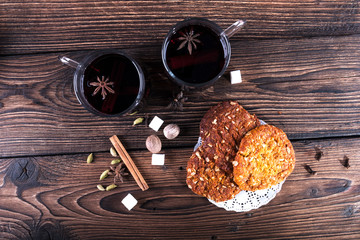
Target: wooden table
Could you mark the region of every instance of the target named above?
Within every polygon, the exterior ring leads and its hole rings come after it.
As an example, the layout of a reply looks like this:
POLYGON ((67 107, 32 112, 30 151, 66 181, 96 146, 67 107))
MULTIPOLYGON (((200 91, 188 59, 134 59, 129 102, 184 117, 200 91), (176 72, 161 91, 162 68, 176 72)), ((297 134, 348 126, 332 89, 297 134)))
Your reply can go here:
POLYGON ((0 239, 262 239, 266 238, 281 239, 360 239, 360 74, 359 70, 360 48, 360 6, 357 0, 305 0, 193 1, 93 1, 36 0, 1 1, 0 6, 0 239), (296 153, 297 163, 294 171, 285 182, 281 191, 270 203, 256 210, 244 213, 228 212, 211 204, 208 200, 192 193, 185 183, 187 161, 199 136, 199 122, 206 111, 212 106, 224 100, 236 100, 250 112, 263 120, 284 130, 292 142, 296 153), (248 19, 245 28, 231 39, 232 57, 227 73, 214 85, 204 90, 193 90, 186 93, 187 100, 182 112, 174 112, 166 108, 177 88, 166 76, 161 61, 160 51, 163 38, 172 25, 186 17, 206 17, 225 28, 239 18, 248 19), (80 61, 89 51, 105 48, 122 49, 138 60, 147 71, 147 78, 151 83, 151 93, 147 99, 147 106, 138 115, 112 118, 98 117, 84 109, 78 102, 74 94, 72 81, 74 70, 60 63, 57 56, 64 55, 80 61), (112 191, 102 192, 96 188, 99 176, 113 158, 108 151, 111 146, 109 137, 115 134, 119 136, 149 185, 149 190, 141 191, 132 177, 128 177, 122 185, 112 191), (146 114, 151 118, 157 115, 168 123, 177 123, 181 129, 181 135, 174 140, 166 140, 159 131, 166 157, 165 166, 151 166, 151 153, 145 149, 145 138, 154 132, 143 124, 132 126, 133 120, 146 114), (129 192, 139 201, 130 212, 120 202, 129 192), (229 81, 229 71, 242 70, 243 84, 231 85, 229 81), (312 176, 304 168, 305 163, 318 173, 312 176), (89 153, 94 153, 94 162, 87 165, 86 160, 89 153), (343 160, 349 158, 349 168, 343 167, 343 160))

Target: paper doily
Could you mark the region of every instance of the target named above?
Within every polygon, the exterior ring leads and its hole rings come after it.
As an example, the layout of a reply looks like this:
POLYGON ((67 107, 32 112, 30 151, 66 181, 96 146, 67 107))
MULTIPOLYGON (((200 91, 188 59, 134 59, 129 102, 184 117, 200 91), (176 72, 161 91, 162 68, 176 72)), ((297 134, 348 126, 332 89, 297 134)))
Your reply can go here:
POLYGON ((212 200, 208 199, 210 202, 218 207, 223 208, 228 211, 244 212, 256 209, 270 202, 276 195, 280 190, 285 180, 280 183, 267 189, 254 191, 255 192, 247 191, 242 191, 235 196, 235 198, 222 202, 215 202, 212 200))
MULTIPOLYGON (((276 195, 280 191, 285 180, 278 184, 271 187, 267 189, 254 191, 255 192, 249 191, 242 191, 235 196, 235 198, 222 202, 216 202, 212 200, 208 199, 210 202, 218 207, 223 208, 228 211, 244 212, 256 209, 270 202, 276 195)), ((202 140, 200 136, 197 143, 194 148, 194 152, 202 144, 202 140)), ((262 126, 266 124, 264 121, 260 120, 262 126)))

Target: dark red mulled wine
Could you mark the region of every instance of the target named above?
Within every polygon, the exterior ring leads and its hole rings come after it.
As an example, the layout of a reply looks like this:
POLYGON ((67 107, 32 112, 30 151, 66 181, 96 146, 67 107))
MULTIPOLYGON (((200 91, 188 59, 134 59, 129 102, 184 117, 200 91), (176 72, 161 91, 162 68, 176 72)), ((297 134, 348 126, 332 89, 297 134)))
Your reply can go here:
POLYGON ((171 38, 166 50, 166 59, 169 67, 175 75, 184 81, 191 83, 203 83, 215 78, 223 68, 225 61, 223 48, 218 36, 215 34, 207 27, 192 25, 194 26, 187 26, 180 29, 171 38))
POLYGON ((81 104, 88 110, 98 115, 105 116, 115 116, 122 115, 134 111, 141 101, 143 97, 145 89, 145 79, 143 71, 136 61, 121 51, 112 49, 91 52, 79 63, 64 56, 60 58, 60 61, 72 67, 76 68, 73 81, 75 94, 81 104))
POLYGON ((140 86, 140 81, 138 72, 133 63, 127 58, 121 55, 115 54, 107 54, 97 58, 91 62, 84 72, 84 76, 83 85, 85 98, 87 99, 88 103, 98 111, 107 114, 117 114, 122 112, 129 108, 135 101, 138 95, 140 86))
POLYGON ((207 85, 213 82, 221 76, 225 70, 228 64, 230 55, 230 46, 227 37, 221 34, 222 32, 221 28, 214 23, 204 19, 194 18, 178 23, 168 34, 164 42, 162 52, 163 63, 170 77, 181 85, 194 86, 194 87, 207 85))

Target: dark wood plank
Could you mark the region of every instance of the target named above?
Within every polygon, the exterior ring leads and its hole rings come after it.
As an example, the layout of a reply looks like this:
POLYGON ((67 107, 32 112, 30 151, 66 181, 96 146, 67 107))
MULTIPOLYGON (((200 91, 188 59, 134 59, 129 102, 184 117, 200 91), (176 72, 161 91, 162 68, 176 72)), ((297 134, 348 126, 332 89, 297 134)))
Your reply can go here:
MULTIPOLYGON (((191 148, 165 150, 167 164, 163 167, 150 165, 151 154, 146 151, 133 151, 129 152, 149 185, 150 189, 144 192, 140 190, 133 179, 129 178, 118 188, 109 192, 99 192, 96 187, 100 173, 105 169, 112 158, 109 153, 96 154, 93 164, 86 164, 86 154, 55 156, 0 159, 0 238, 19 239, 184 239, 257 239, 265 237, 271 239, 305 239, 322 237, 328 239, 360 239, 360 214, 359 210, 360 192, 359 172, 360 156, 358 149, 360 138, 346 138, 329 140, 299 141, 293 142, 297 159, 295 170, 288 178, 276 198, 267 205, 247 213, 228 212, 211 204, 207 200, 192 193, 185 184, 186 170, 186 162, 192 151, 191 148), (129 211, 119 202, 129 193, 133 194, 139 202, 133 210, 129 211), (314 176, 307 173, 302 166, 308 164, 319 173, 314 176), (349 158, 350 168, 343 167, 341 163, 345 155, 349 158), (324 155, 318 161, 314 157, 319 149, 324 155)), ((106 179, 104 184, 109 184, 112 179, 106 179)))
MULTIPOLYGON (((0 125, 1 129, 0 142, 0 156, 13 156, 83 152, 86 151, 107 151, 108 146, 102 144, 113 134, 126 136, 125 145, 130 149, 145 148, 145 138, 154 132, 143 124, 135 127, 131 126, 134 119, 147 113, 151 117, 158 115, 168 123, 174 122, 180 125, 182 132, 181 136, 173 141, 163 141, 164 147, 185 146, 193 146, 197 139, 198 125, 204 113, 212 106, 223 100, 237 100, 248 110, 267 122, 283 129, 291 139, 299 139, 338 136, 359 135, 360 95, 359 72, 356 62, 360 55, 358 35, 331 39, 315 39, 267 41, 234 42, 233 56, 229 70, 242 69, 244 83, 237 85, 230 85, 227 74, 213 86, 204 90, 194 90, 186 93, 189 99, 184 106, 184 111, 179 113, 169 111, 166 107, 172 98, 172 91, 177 88, 166 77, 156 51, 143 48, 130 51, 148 69, 148 78, 151 83, 151 93, 147 100, 147 104, 142 113, 132 116, 112 118, 98 117, 86 111, 77 101, 72 88, 72 78, 73 70, 59 63, 56 54, 46 54, 23 56, 0 57, 0 70, 1 74, 0 85, 1 92, 0 125)), ((69 54, 72 58, 81 59, 85 52, 69 54)))
MULTIPOLYGON (((112 135, 126 136, 124 140, 127 149, 145 149, 145 138, 154 132, 143 124, 135 127, 131 126, 134 119, 147 113, 151 117, 158 115, 168 123, 173 122, 179 124, 182 130, 181 136, 173 141, 163 141, 164 147, 180 146, 193 146, 197 140, 198 125, 204 113, 212 106, 224 100, 237 100, 248 110, 267 122, 283 129, 291 139, 300 139, 339 136, 359 135, 360 95, 359 73, 357 62, 360 56, 359 36, 348 37, 269 41, 249 41, 234 42, 233 56, 229 70, 242 69, 244 83, 237 85, 230 85, 227 74, 212 87, 204 90, 196 90, 186 93, 188 100, 184 106, 184 111, 179 113, 165 109, 172 97, 172 89, 176 89, 175 85, 168 81, 163 69, 156 49, 140 48, 129 52, 143 64, 148 72, 148 78, 151 83, 151 93, 147 100, 147 104, 142 113, 132 116, 112 118, 98 117, 86 111, 77 101, 73 91, 72 80, 73 70, 58 63, 57 54, 44 54, 24 56, 0 57, 0 87, 1 91, 0 104, 0 157, 97 151, 108 151, 108 146, 103 144, 112 135)), ((84 56, 85 52, 76 52, 68 55, 78 61, 84 56)))
POLYGON ((155 46, 160 45, 169 28, 177 22, 187 17, 204 17, 217 22, 221 27, 226 28, 238 18, 243 18, 249 21, 242 33, 233 38, 242 39, 246 38, 255 39, 283 38, 346 35, 359 33, 359 4, 357 0, 338 0, 316 1, 312 0, 264 1, 252 0, 244 2, 231 0, 210 2, 205 0, 187 1, 145 1, 141 0, 133 1, 102 1, 90 0, 86 1, 78 0, 74 1, 54 0, 39 0, 33 1, 26 0, 22 1, 4 1, 0 3, 0 37, 1 43, 0 54, 66 51, 100 48, 128 48, 144 46, 155 46))

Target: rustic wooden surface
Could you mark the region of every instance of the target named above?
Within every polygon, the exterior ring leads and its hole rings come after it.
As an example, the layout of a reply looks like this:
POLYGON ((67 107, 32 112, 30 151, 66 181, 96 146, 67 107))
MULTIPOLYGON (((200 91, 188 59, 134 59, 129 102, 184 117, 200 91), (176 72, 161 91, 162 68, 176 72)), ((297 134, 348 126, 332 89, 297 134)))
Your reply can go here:
POLYGON ((0 239, 269 239, 360 239, 360 233, 360 92, 360 12, 359 1, 314 0, 186 1, 92 1, 35 0, 13 1, 1 0, 0 5, 0 239), (199 120, 210 107, 222 100, 238 100, 247 110, 269 123, 282 128, 293 142, 297 159, 296 168, 285 183, 280 193, 268 205, 246 213, 226 212, 191 192, 185 184, 186 163, 197 140, 199 120), (161 62, 160 51, 162 40, 170 27, 179 20, 193 16, 204 17, 217 22, 223 29, 239 18, 247 19, 246 27, 231 39, 232 57, 228 71, 213 87, 186 92, 187 99, 182 112, 172 112, 165 108, 178 88, 166 78, 161 62), (77 102, 72 85, 73 70, 59 63, 58 56, 66 55, 78 61, 93 49, 119 48, 134 56, 146 70, 151 92, 142 112, 134 116, 106 118, 96 116, 88 112, 77 102), (98 177, 112 159, 108 151, 111 145, 108 137, 118 134, 150 186, 148 191, 142 192, 130 176, 120 188, 108 192, 97 191, 98 177), (145 149, 145 138, 154 132, 143 124, 132 127, 132 121, 146 113, 151 117, 157 115, 169 123, 177 123, 182 131, 179 137, 171 141, 162 137, 166 162, 165 167, 151 166, 151 154, 145 149), (120 202, 127 193, 133 194, 140 202, 129 212, 120 202), (228 72, 241 68, 244 83, 231 86, 228 72), (86 164, 86 157, 92 151, 95 155, 94 164, 86 164), (305 163, 318 173, 311 176, 304 168, 305 163), (350 168, 343 167, 342 163, 345 157, 349 158, 350 168), (320 160, 315 159, 320 150, 323 154, 320 160))

